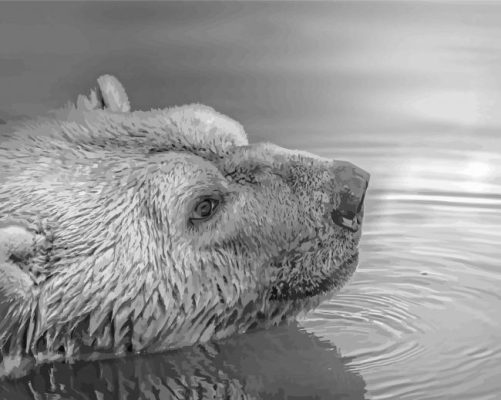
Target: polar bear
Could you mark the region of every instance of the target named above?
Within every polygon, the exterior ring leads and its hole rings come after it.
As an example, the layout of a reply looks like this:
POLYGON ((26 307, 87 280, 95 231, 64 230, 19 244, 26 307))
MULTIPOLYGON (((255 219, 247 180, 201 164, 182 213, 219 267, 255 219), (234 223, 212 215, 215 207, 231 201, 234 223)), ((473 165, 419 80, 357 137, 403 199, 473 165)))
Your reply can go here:
POLYGON ((357 268, 365 194, 370 174, 350 163, 322 158, 303 151, 289 150, 267 143, 250 144, 240 123, 201 104, 146 111, 132 111, 125 89, 115 77, 106 75, 99 77, 97 89, 51 115, 5 129, 0 140, 0 374, 14 376, 28 365, 45 361, 85 359, 167 350, 218 339, 256 328, 269 328, 316 306, 323 297, 342 287, 357 268))

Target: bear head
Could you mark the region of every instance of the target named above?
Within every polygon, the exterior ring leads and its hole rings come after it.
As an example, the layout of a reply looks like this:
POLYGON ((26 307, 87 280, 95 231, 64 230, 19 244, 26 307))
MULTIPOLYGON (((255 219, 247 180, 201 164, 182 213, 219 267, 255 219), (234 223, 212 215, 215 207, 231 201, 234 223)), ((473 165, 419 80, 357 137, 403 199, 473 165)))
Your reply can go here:
POLYGON ((90 354, 117 354, 166 350, 223 337, 255 328, 273 326, 317 305, 323 297, 342 287, 357 267, 364 198, 370 174, 350 163, 322 158, 306 152, 289 150, 267 143, 249 144, 242 125, 202 104, 147 111, 132 111, 125 90, 116 78, 108 75, 98 78, 98 89, 49 117, 39 118, 2 133, 0 146, 0 348, 4 359, 21 355, 40 360, 82 358, 90 354))

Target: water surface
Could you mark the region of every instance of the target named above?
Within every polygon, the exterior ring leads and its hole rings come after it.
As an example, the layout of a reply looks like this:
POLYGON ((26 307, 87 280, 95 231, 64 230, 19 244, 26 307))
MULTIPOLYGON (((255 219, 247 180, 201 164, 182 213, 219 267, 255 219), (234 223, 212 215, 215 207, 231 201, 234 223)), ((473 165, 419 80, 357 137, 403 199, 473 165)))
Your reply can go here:
POLYGON ((34 114, 60 105, 92 86, 99 73, 115 73, 127 87, 134 108, 160 107, 196 101, 206 103, 242 122, 252 142, 264 140, 356 163, 372 173, 358 272, 342 292, 294 325, 232 338, 216 345, 142 358, 87 364, 47 366, 16 384, 4 386, 5 397, 36 398, 35 393, 52 393, 59 398, 215 398, 430 399, 498 400, 501 392, 501 144, 501 5, 476 3, 355 3, 241 3, 137 4, 0 4, 0 118, 9 119, 21 114, 34 114))

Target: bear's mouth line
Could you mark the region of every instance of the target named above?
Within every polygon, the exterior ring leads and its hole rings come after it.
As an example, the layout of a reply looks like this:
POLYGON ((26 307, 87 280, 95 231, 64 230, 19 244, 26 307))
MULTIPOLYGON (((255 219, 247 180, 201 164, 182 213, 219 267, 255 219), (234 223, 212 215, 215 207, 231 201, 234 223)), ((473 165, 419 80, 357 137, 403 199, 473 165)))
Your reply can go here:
POLYGON ((269 292, 268 299, 274 302, 292 300, 299 300, 309 298, 329 292, 335 288, 341 286, 350 277, 358 263, 358 250, 347 259, 328 267, 332 271, 328 274, 324 274, 321 279, 309 288, 306 281, 304 287, 298 287, 302 283, 297 283, 293 286, 288 282, 282 279, 273 284, 269 292))

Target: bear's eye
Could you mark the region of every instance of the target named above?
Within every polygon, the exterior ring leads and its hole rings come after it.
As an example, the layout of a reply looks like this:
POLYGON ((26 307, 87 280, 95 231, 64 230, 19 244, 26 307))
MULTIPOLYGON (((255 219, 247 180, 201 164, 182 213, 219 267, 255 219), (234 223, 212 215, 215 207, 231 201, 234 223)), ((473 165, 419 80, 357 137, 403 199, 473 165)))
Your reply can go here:
POLYGON ((218 199, 212 198, 204 198, 196 204, 191 216, 190 221, 201 221, 205 220, 209 218, 213 215, 217 208, 220 202, 218 199))

